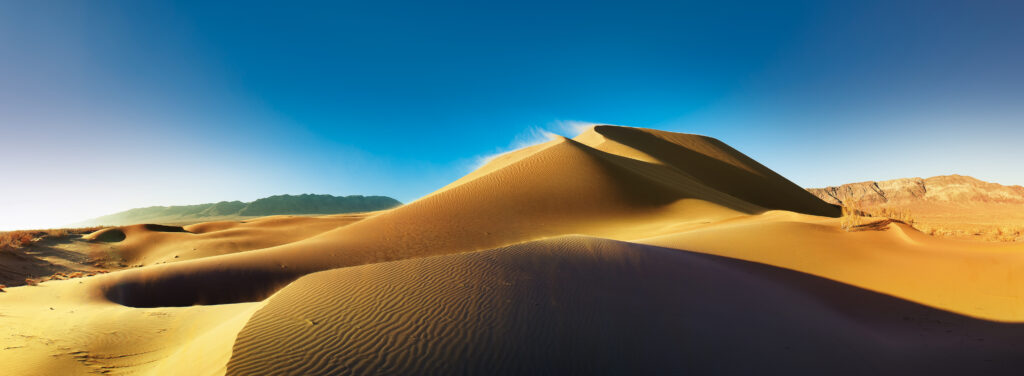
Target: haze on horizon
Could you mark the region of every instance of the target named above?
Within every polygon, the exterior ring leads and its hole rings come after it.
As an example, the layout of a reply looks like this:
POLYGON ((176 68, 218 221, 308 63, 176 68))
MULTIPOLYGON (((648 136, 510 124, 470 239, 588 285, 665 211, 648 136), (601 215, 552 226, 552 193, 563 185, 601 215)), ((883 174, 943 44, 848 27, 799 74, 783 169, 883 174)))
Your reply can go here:
POLYGON ((537 141, 547 131, 568 136, 582 124, 607 123, 702 134, 722 140, 802 186, 813 187, 867 180, 959 173, 1005 184, 1023 184, 1024 94, 1024 24, 1018 21, 1024 5, 1014 1, 864 2, 845 4, 793 1, 772 3, 528 2, 500 5, 465 2, 344 4, 312 2, 285 9, 263 1, 240 6, 183 2, 57 2, 0 3, 0 156, 6 177, 0 187, 0 230, 52 227, 136 207, 254 199, 275 194, 312 193, 386 195, 407 203, 444 185, 475 168, 484 157, 537 141))

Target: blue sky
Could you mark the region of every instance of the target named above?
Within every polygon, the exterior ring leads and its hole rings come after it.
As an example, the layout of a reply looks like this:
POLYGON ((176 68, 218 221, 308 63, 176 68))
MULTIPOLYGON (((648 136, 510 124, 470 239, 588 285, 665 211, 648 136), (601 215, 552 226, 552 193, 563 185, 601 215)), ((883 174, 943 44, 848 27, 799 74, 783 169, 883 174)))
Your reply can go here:
POLYGON ((1024 136, 1024 26, 1020 2, 815 2, 443 2, 250 2, 212 5, 208 2, 0 2, 0 154, 6 177, 0 189, 1 228, 55 226, 132 207, 251 199, 280 193, 381 194, 409 202, 469 172, 482 158, 532 141, 544 130, 572 136, 568 123, 609 123, 704 134, 721 139, 801 185, 820 186, 867 180, 959 173, 1007 184, 1023 184, 1024 136))

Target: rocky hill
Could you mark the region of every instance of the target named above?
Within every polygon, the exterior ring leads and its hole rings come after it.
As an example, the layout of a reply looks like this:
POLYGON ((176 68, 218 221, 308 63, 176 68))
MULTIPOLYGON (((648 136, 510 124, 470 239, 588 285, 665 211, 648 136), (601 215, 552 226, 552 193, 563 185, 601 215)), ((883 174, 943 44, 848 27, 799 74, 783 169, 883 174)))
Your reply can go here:
POLYGON ((277 195, 259 199, 249 203, 238 201, 225 201, 213 203, 179 206, 157 206, 133 209, 96 218, 74 224, 78 226, 113 225, 125 225, 143 223, 182 223, 246 217, 276 215, 334 214, 371 211, 387 209, 401 205, 401 202, 387 196, 363 196, 359 195, 343 196, 304 194, 300 195, 277 195))
POLYGON ((807 190, 824 201, 838 205, 856 202, 860 206, 905 205, 926 202, 960 204, 1024 204, 1024 186, 1006 186, 995 183, 985 182, 972 177, 959 175, 948 175, 928 178, 908 178, 880 181, 861 182, 823 188, 812 188, 807 190))

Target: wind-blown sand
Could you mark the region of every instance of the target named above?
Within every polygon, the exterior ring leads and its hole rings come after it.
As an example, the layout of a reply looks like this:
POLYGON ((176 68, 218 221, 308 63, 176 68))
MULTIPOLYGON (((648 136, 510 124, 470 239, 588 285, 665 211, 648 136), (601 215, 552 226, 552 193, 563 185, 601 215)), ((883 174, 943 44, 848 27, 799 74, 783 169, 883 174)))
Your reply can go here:
POLYGON ((217 221, 178 228, 126 226, 91 235, 120 249, 125 260, 140 267, 94 277, 12 288, 0 295, 0 360, 11 374, 294 374, 298 375, 373 374, 750 373, 855 374, 1017 374, 1024 361, 1024 307, 1016 278, 1023 263, 1024 245, 965 242, 932 238, 895 222, 876 231, 846 232, 839 229, 838 210, 725 144, 707 137, 624 127, 599 126, 573 139, 559 139, 499 156, 480 169, 419 200, 391 210, 368 214, 299 218, 272 217, 243 223, 217 221))

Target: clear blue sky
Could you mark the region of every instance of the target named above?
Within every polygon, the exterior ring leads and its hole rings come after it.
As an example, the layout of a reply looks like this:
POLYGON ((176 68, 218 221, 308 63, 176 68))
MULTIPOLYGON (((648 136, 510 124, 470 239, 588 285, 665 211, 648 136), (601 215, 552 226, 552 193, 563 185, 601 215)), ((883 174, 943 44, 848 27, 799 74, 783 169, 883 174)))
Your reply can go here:
POLYGON ((855 181, 959 173, 1008 184, 1024 184, 1024 73, 1024 4, 1018 1, 688 2, 355 2, 262 2, 50 1, 0 2, 0 153, 4 177, 0 190, 0 228, 54 226, 131 207, 251 199, 280 193, 381 194, 409 202, 470 171, 481 158, 529 142, 540 129, 564 133, 573 122, 611 123, 709 135, 723 140, 805 187, 855 181))

